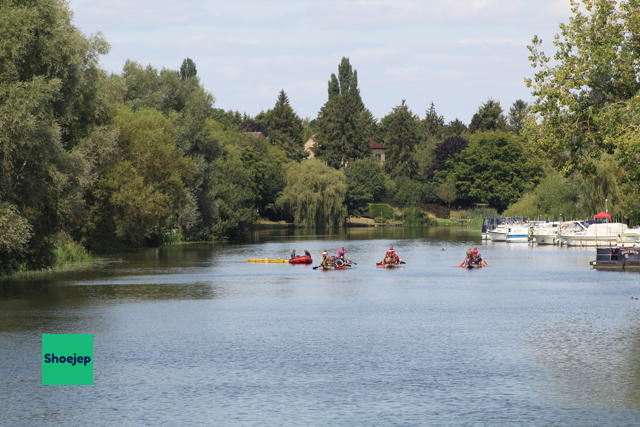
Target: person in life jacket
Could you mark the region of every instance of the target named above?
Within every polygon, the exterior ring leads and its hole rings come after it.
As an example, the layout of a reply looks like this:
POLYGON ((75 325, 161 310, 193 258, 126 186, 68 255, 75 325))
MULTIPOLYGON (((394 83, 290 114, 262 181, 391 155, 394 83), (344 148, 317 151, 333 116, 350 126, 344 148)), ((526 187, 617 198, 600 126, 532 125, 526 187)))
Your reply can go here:
POLYGON ((387 251, 384 259, 384 263, 386 264, 395 263, 399 263, 399 257, 392 245, 388 251, 387 251))
POLYGON ((311 258, 311 255, 309 251, 305 249, 304 252, 305 256, 311 258))
POLYGON ((465 264, 470 266, 473 261, 472 250, 470 249, 469 248, 466 252, 465 264))
POLYGON ((482 264, 483 260, 477 248, 474 248, 471 252, 471 261, 475 264, 482 264))
POLYGON ((337 258, 341 259, 345 259, 346 255, 346 251, 345 251, 344 247, 341 247, 337 252, 337 258))
POLYGON ((329 266, 330 260, 327 250, 325 249, 322 254, 321 257, 322 258, 321 263, 322 266, 325 267, 329 266))
POLYGON ((295 249, 292 249, 290 256, 291 259, 296 258, 296 253, 295 249))

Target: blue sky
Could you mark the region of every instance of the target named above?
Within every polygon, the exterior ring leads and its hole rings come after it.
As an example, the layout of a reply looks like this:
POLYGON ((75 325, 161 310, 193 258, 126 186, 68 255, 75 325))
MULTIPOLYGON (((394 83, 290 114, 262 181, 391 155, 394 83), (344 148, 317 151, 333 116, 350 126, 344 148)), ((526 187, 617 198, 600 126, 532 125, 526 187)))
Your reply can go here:
POLYGON ((254 114, 272 107, 281 88, 286 91, 295 110, 303 117, 315 117, 327 97, 327 81, 343 56, 347 56, 358 73, 360 89, 365 105, 380 119, 404 99, 415 113, 422 117, 432 100, 447 121, 459 118, 467 123, 480 104, 490 97, 499 100, 506 111, 517 98, 531 100, 522 79, 532 75, 526 46, 533 34, 538 34, 548 47, 560 23, 566 22, 569 15, 568 0, 241 0, 234 1, 184 0, 179 2, 159 0, 69 0, 75 23, 86 35, 101 31, 111 45, 111 52, 102 59, 103 68, 118 73, 127 59, 161 68, 178 69, 184 58, 191 57, 196 63, 202 84, 214 95, 218 107, 254 114))

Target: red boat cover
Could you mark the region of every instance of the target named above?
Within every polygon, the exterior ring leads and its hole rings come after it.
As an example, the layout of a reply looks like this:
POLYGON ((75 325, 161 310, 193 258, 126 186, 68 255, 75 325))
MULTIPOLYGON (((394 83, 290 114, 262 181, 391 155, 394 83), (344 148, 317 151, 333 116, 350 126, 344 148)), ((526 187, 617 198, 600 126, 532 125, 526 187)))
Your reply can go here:
POLYGON ((601 212, 593 216, 594 219, 607 219, 610 224, 612 221, 612 216, 609 214, 605 212, 601 212))

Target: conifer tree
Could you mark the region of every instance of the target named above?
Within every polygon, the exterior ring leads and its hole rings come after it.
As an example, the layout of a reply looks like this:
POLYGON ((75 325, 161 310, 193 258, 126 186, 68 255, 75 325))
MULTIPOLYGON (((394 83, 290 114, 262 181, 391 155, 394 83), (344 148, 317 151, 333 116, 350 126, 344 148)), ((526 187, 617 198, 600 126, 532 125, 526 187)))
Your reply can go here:
POLYGON ((419 122, 417 117, 409 109, 404 100, 401 104, 393 109, 393 111, 382 119, 381 125, 384 143, 388 150, 386 157, 385 166, 386 171, 394 176, 403 176, 410 177, 414 176, 417 170, 417 165, 413 156, 416 147, 420 140, 419 131, 419 122))
POLYGON ((305 157, 303 148, 303 124, 301 119, 294 111, 290 105, 289 100, 284 90, 281 90, 275 105, 273 109, 264 113, 259 121, 263 122, 266 126, 270 143, 276 146, 284 151, 288 157, 294 160, 300 160, 305 157))
POLYGON ((317 156, 326 161, 328 165, 337 168, 345 166, 351 160, 365 157, 369 154, 368 145, 368 139, 372 136, 375 123, 372 115, 365 107, 360 96, 357 79, 357 71, 353 70, 348 58, 342 58, 337 75, 332 74, 328 85, 328 99, 320 111, 316 122, 318 131, 316 137, 317 142, 316 149, 317 156))

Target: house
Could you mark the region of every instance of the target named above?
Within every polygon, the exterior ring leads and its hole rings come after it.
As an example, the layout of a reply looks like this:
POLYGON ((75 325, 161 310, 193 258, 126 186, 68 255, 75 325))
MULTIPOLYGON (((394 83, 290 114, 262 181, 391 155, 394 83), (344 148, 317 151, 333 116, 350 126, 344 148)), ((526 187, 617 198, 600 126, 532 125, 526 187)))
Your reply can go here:
POLYGON ((387 148, 383 145, 371 139, 369 141, 369 149, 372 154, 379 163, 384 164, 385 160, 385 157, 387 148))
MULTIPOLYGON (((385 155, 387 148, 383 145, 371 139, 369 141, 369 149, 372 154, 377 161, 382 164, 385 162, 385 155)), ((311 136, 304 144, 304 151, 308 154, 308 158, 310 159, 315 157, 315 149, 316 141, 311 136)))
POLYGON ((306 154, 307 152, 307 159, 311 159, 315 157, 315 149, 316 141, 312 138, 314 137, 310 137, 304 144, 304 150, 306 154))

